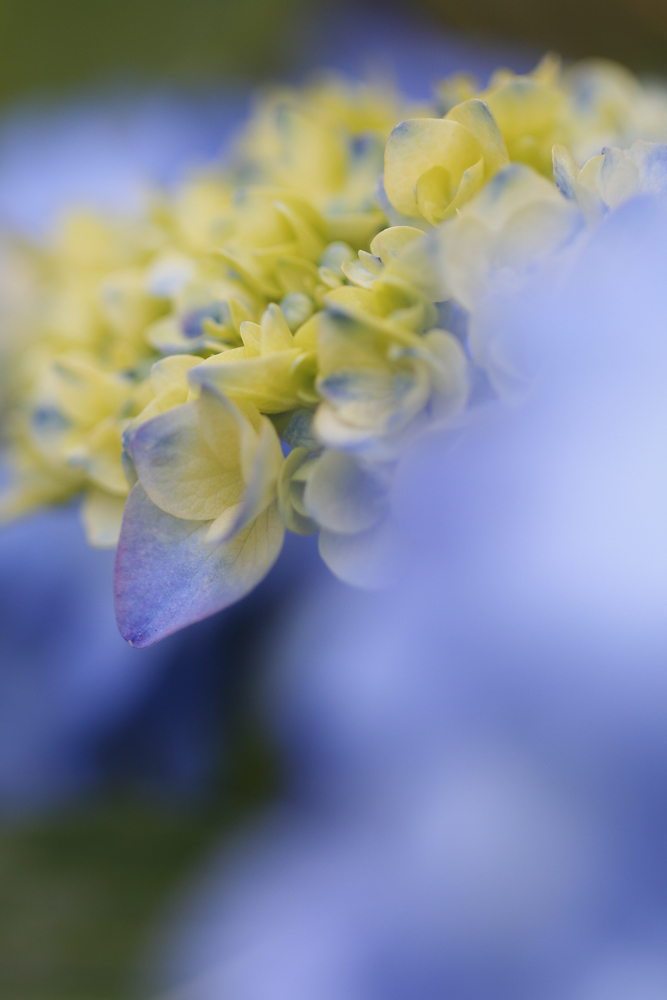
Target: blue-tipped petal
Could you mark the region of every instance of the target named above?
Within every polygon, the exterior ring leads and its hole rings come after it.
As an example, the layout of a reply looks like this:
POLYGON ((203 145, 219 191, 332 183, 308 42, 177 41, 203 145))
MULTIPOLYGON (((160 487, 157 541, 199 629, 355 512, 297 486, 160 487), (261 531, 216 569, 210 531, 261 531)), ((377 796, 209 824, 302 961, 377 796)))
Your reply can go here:
POLYGON ((554 144, 552 151, 552 156, 554 179, 557 186, 565 198, 570 201, 576 202, 576 182, 579 175, 579 168, 568 149, 560 144, 554 144))
POLYGON ((276 560, 282 546, 284 531, 276 503, 272 503, 257 519, 224 544, 207 544, 204 540, 211 522, 180 519, 166 513, 153 503, 138 482, 128 496, 116 558, 114 589, 117 622, 122 635, 132 646, 145 647, 190 624, 207 617, 236 602, 261 581, 276 560))

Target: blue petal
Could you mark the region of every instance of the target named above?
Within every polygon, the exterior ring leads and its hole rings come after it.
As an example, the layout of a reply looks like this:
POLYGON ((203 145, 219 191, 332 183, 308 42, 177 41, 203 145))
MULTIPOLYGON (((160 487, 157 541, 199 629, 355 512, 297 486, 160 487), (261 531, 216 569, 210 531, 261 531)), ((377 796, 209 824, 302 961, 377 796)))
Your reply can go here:
POLYGON ((274 502, 255 521, 223 545, 204 542, 210 523, 181 519, 165 513, 152 502, 138 482, 128 496, 116 557, 114 587, 117 622, 122 635, 132 646, 145 647, 190 624, 213 614, 234 603, 250 591, 264 577, 279 554, 284 536, 284 529, 274 502))

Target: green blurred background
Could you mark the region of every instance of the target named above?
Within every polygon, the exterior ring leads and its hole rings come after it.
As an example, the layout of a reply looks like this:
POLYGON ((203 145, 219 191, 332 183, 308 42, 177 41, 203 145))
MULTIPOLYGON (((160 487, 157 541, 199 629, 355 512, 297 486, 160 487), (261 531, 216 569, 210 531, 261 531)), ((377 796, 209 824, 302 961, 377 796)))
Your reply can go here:
POLYGON ((276 41, 283 34, 287 19, 292 19, 306 0, 244 0, 235 4, 222 0, 52 0, 0 0, 0 100, 28 93, 50 92, 116 78, 130 78, 137 82, 161 80, 202 83, 232 78, 254 79, 273 75, 284 69, 284 55, 276 41))
MULTIPOLYGON (((298 22, 337 8, 330 0, 246 0, 109 0, 0 0, 0 101, 28 93, 59 90, 106 79, 130 76, 138 81, 174 80, 204 83, 239 77, 254 80, 289 71, 299 59, 298 22)), ((491 40, 506 40, 561 51, 566 56, 596 55, 619 59, 636 69, 659 70, 667 64, 667 4, 660 0, 432 0, 419 0, 396 8, 429 20, 434 30, 451 28, 491 40)), ((354 31, 354 4, 347 7, 354 31)), ((386 13, 392 4, 383 3, 376 10, 386 13)))
MULTIPOLYGON (((123 788, 111 788, 91 801, 63 807, 44 815, 16 820, 0 829, 0 997, 4 1000, 121 1000, 132 995, 132 983, 154 920, 188 872, 225 831, 237 828, 276 788, 274 765, 251 720, 242 718, 232 739, 232 764, 206 801, 188 805, 145 799, 123 788)), ((299 24, 336 11, 335 5, 299 0, 21 0, 0 0, 0 105, 8 106, 25 98, 66 96, 86 87, 126 80, 139 87, 164 83, 205 87, 225 81, 254 82, 299 71, 302 56, 299 24)), ((595 55, 619 59, 639 70, 659 71, 667 66, 667 4, 660 0, 429 0, 397 7, 400 14, 422 19, 426 33, 451 30, 482 41, 519 43, 538 50, 557 49, 567 56, 595 55)), ((345 8, 354 31, 354 5, 345 8)))

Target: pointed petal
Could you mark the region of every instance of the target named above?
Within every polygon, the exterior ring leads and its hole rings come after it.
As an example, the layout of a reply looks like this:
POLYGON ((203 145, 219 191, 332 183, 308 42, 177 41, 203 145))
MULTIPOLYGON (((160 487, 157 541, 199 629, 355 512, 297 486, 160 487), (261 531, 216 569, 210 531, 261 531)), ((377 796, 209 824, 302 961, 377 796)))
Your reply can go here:
POLYGON ((294 345, 293 337, 280 307, 274 303, 270 303, 262 317, 260 331, 261 354, 265 355, 292 349, 294 345))
POLYGON ((122 636, 134 646, 145 647, 191 623, 202 619, 234 603, 250 591, 267 573, 279 554, 285 532, 276 505, 272 504, 251 524, 224 545, 207 544, 204 538, 211 522, 192 521, 173 517, 155 506, 138 483, 128 498, 117 552, 114 587, 117 619, 122 636))

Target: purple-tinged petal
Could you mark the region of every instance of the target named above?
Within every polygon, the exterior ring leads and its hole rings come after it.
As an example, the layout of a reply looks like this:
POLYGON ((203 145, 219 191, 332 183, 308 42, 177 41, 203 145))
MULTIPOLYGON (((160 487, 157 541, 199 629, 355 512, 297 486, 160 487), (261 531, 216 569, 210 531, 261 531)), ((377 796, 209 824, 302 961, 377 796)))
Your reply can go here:
POLYGON ((205 537, 211 522, 187 520, 171 516, 154 504, 138 482, 128 496, 116 558, 114 587, 117 622, 122 635, 132 646, 143 647, 148 646, 187 625, 211 615, 236 602, 261 581, 275 561, 282 546, 284 530, 275 501, 249 525, 224 544, 205 543, 205 537))

